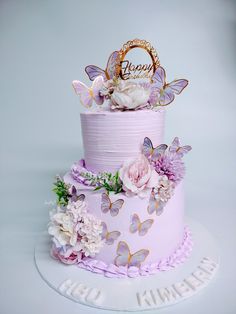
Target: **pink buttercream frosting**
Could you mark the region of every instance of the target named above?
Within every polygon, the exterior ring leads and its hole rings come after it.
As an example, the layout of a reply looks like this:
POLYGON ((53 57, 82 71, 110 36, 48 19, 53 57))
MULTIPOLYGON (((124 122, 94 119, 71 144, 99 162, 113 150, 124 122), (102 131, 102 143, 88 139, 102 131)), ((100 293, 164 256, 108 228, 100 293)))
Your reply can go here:
POLYGON ((83 268, 92 272, 102 274, 107 277, 123 278, 124 277, 133 277, 144 276, 148 275, 155 274, 161 271, 166 271, 174 268, 185 261, 189 256, 192 250, 193 244, 191 232, 188 226, 185 226, 184 231, 184 236, 182 242, 178 248, 168 257, 163 259, 158 262, 154 263, 147 263, 141 266, 140 268, 132 266, 131 267, 123 266, 117 266, 113 264, 108 264, 102 261, 91 258, 85 258, 77 264, 78 267, 83 268))

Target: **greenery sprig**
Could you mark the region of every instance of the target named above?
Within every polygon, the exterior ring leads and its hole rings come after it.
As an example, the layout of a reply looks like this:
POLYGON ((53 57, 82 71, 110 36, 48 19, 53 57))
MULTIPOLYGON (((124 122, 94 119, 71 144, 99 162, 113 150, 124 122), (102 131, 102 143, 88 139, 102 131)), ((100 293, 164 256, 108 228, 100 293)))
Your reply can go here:
POLYGON ((69 186, 59 177, 61 176, 57 176, 56 178, 56 182, 52 185, 54 185, 53 192, 55 192, 57 196, 57 204, 59 205, 66 206, 68 203, 70 195, 69 192, 69 186))
POLYGON ((87 182, 89 182, 91 186, 93 186, 95 187, 95 191, 105 188, 108 193, 110 192, 114 192, 115 194, 119 193, 123 191, 122 187, 122 183, 119 177, 119 173, 117 171, 114 176, 112 173, 105 172, 101 173, 100 173, 97 175, 95 175, 89 172, 84 172, 86 173, 81 173, 81 176, 85 178, 87 182))

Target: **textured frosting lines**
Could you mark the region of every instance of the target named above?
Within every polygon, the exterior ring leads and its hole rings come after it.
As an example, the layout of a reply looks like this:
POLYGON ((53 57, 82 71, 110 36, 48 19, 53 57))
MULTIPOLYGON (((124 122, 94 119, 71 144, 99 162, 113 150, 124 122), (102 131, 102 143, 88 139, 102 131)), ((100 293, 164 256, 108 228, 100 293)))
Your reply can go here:
POLYGON ((164 111, 143 111, 129 112, 90 112, 81 114, 81 123, 83 139, 85 160, 87 169, 92 171, 99 172, 105 171, 114 173, 116 171, 120 168, 124 161, 131 157, 135 157, 140 153, 143 141, 146 136, 152 138, 153 144, 156 145, 163 143, 164 129, 164 111))

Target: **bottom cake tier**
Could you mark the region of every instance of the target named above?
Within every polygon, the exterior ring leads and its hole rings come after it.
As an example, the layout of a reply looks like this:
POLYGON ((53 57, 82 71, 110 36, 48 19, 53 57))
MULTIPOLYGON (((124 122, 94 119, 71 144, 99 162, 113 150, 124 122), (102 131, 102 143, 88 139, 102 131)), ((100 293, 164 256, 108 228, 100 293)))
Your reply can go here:
POLYGON ((95 191, 80 184, 73 179, 69 173, 64 177, 64 181, 75 186, 78 192, 84 194, 86 202, 88 207, 88 211, 102 221, 103 229, 104 244, 99 253, 93 258, 85 258, 77 265, 97 273, 102 273, 109 277, 121 277, 125 276, 134 277, 140 275, 147 275, 172 268, 181 263, 187 258, 192 248, 192 241, 190 232, 187 226, 184 225, 184 201, 183 184, 181 183, 176 187, 173 195, 164 208, 161 214, 154 211, 151 215, 149 209, 150 195, 141 199, 137 196, 132 197, 128 197, 123 193, 117 194, 111 193, 108 195, 102 191, 95 191))

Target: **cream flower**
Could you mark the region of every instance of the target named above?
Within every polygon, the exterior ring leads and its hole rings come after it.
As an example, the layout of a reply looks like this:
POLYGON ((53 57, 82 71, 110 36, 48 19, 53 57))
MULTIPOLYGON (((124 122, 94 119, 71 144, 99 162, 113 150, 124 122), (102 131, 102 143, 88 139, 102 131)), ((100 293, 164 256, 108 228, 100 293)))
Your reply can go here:
POLYGON ((120 178, 123 183, 123 188, 128 196, 137 195, 141 198, 147 196, 150 191, 150 189, 158 185, 158 179, 159 177, 155 170, 154 170, 145 156, 140 154, 137 158, 131 158, 125 161, 123 165, 119 171, 120 178))
POLYGON ((130 82, 121 80, 117 86, 115 87, 113 92, 111 95, 111 100, 112 104, 111 109, 118 109, 122 110, 137 109, 146 105, 149 99, 150 94, 150 90, 140 85, 133 82, 130 82))
POLYGON ((77 238, 77 234, 75 226, 73 219, 73 217, 69 212, 65 212, 65 213, 60 212, 53 215, 51 224, 50 225, 48 231, 50 235, 54 236, 54 237, 60 245, 64 246, 65 245, 70 245, 74 246, 76 244, 77 238))
POLYGON ((165 174, 164 176, 160 176, 159 182, 158 184, 157 191, 159 198, 161 201, 166 203, 172 196, 174 191, 174 183, 168 179, 168 178, 165 174))

